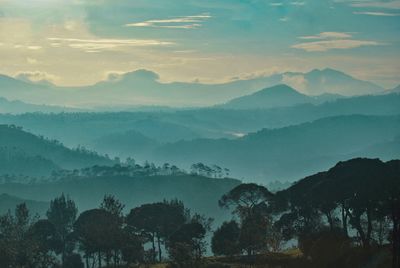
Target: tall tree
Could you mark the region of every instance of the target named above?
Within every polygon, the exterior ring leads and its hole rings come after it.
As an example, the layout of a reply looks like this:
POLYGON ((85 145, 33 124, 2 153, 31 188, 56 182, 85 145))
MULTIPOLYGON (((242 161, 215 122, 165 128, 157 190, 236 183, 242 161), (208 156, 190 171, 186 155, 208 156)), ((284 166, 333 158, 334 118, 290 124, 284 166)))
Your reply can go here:
POLYGON ((113 245, 109 241, 114 239, 115 236, 119 236, 122 231, 119 228, 118 220, 116 216, 102 209, 91 209, 82 213, 76 221, 74 225, 74 229, 75 235, 79 242, 87 257, 87 258, 96 253, 98 262, 98 267, 102 266, 103 257, 107 255, 112 249, 113 245))
POLYGON ((162 244, 165 243, 166 239, 183 224, 188 220, 188 212, 185 208, 182 202, 175 200, 171 201, 167 201, 148 204, 132 209, 127 217, 127 221, 128 225, 145 234, 148 238, 152 245, 152 249, 154 253, 153 261, 155 261, 156 243, 158 250, 158 258, 160 262, 162 259, 162 244))
POLYGON ((49 221, 53 224, 56 230, 57 236, 60 242, 60 247, 59 251, 61 254, 62 265, 64 263, 65 257, 69 250, 67 246, 69 242, 71 242, 69 235, 73 232, 73 226, 77 216, 78 210, 76 206, 74 201, 67 196, 66 198, 63 193, 60 197, 56 198, 50 202, 50 207, 47 213, 47 217, 49 221))
POLYGON ((230 191, 227 194, 223 195, 219 201, 219 206, 226 208, 234 207, 234 211, 242 220, 252 215, 256 208, 262 204, 266 204, 272 199, 273 195, 268 189, 262 186, 252 183, 244 183, 246 184, 241 184, 230 191))

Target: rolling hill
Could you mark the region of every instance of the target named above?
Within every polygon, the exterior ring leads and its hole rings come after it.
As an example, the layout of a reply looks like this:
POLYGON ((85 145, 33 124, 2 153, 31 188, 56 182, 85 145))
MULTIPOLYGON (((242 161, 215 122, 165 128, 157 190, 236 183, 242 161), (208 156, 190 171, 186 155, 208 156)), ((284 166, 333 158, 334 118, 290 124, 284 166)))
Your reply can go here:
POLYGON ((0 171, 1 175, 13 170, 19 174, 36 174, 40 169, 46 174, 50 171, 56 168, 72 169, 90 166, 97 164, 105 165, 112 164, 112 160, 81 148, 73 150, 65 147, 60 143, 54 140, 48 140, 42 137, 39 137, 25 131, 18 127, 6 125, 0 125, 0 158, 4 160, 3 164, 8 163, 0 171), (40 164, 38 167, 34 164, 40 164))

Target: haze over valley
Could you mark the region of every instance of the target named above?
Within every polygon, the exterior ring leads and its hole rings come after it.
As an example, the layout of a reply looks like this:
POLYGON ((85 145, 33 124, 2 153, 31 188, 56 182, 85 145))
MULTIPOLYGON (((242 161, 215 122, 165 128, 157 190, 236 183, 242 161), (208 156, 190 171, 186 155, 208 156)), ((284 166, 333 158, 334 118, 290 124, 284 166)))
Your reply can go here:
POLYGON ((0 267, 21 268, 168 268, 286 267, 291 268, 400 268, 400 59, 400 0, 350 0, 294 1, 234 0, 230 1, 196 0, 145 1, 141 0, 100 1, 0 0, 0 267))

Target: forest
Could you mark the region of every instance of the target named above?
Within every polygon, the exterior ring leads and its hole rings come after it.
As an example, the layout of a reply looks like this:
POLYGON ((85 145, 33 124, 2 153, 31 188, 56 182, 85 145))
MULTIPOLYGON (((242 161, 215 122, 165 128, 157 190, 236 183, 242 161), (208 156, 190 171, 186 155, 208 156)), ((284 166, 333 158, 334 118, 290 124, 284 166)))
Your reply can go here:
MULTIPOLYGON (((127 207, 114 195, 106 194, 99 205, 80 212, 75 201, 64 193, 50 201, 44 217, 33 214, 23 202, 0 217, 0 267, 163 267, 156 264, 168 267, 366 267, 372 263, 378 267, 400 267, 400 160, 383 162, 378 159, 357 158, 338 163, 327 171, 323 171, 299 180, 286 189, 273 192, 266 187, 255 183, 241 183, 223 193, 217 202, 220 209, 231 212, 231 217, 219 224, 206 214, 199 214, 191 210, 181 200, 173 199, 147 203, 134 207, 127 207)), ((203 165, 195 164, 190 175, 196 177, 199 169, 204 170, 203 165)), ((95 172, 110 172, 111 168, 94 167, 95 172)), ((215 178, 221 181, 226 174, 220 176, 216 168, 215 178)), ((59 175, 67 177, 71 174, 59 175)))

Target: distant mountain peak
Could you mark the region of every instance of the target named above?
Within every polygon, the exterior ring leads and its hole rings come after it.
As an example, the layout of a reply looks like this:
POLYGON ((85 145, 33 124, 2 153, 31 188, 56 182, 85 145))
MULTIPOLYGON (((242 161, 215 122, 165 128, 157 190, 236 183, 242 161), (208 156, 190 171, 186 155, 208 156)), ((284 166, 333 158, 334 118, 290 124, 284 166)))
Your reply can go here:
POLYGON ((290 106, 310 102, 310 97, 301 93, 297 91, 291 87, 285 84, 278 84, 278 85, 266 88, 263 89, 252 94, 237 98, 234 99, 224 105, 225 107, 229 108, 246 109, 250 109, 254 108, 261 109, 269 108, 290 106))
POLYGON ((351 76, 341 71, 331 68, 326 68, 322 69, 314 69, 307 73, 305 74, 308 75, 323 75, 336 76, 340 76, 351 77, 351 76))
POLYGON ((285 84, 279 84, 274 86, 266 88, 265 88, 253 94, 261 93, 259 92, 274 93, 291 93, 302 94, 293 88, 285 84))
POLYGON ((400 85, 398 85, 398 86, 392 89, 391 91, 396 93, 400 93, 400 85))

